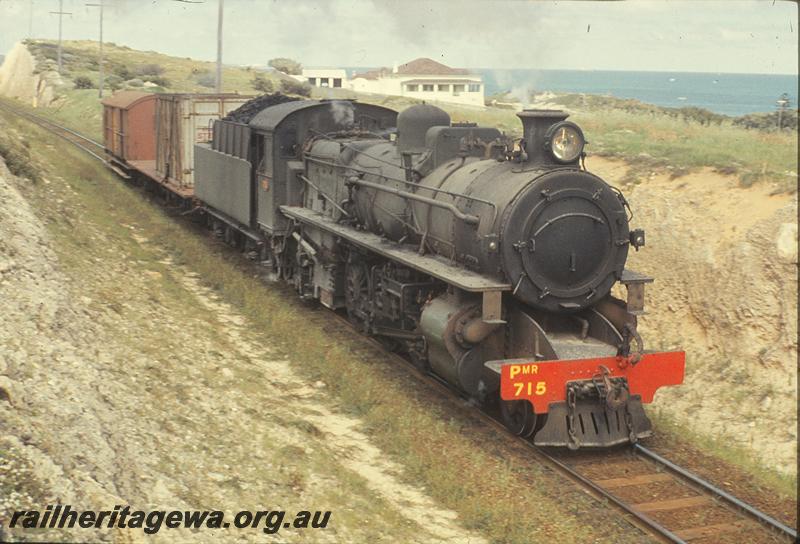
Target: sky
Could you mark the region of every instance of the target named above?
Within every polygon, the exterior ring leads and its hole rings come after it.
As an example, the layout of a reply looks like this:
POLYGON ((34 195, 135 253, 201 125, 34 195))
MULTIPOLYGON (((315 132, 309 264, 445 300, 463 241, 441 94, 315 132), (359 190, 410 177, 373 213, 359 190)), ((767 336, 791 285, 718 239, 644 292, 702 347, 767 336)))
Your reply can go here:
MULTIPOLYGON (((798 4, 782 0, 744 1, 665 1, 587 2, 495 0, 224 0, 224 60, 225 64, 264 65, 273 57, 291 57, 310 67, 366 67, 389 66, 425 56, 454 67, 505 69, 579 69, 722 72, 798 74, 798 4)), ((131 47, 204 60, 215 60, 218 0, 105 0, 104 40, 131 47)), ((18 41, 30 35, 35 38, 57 38, 58 16, 48 12, 58 11, 59 0, 0 0, 0 54, 5 53, 18 41)), ((98 8, 85 6, 101 0, 62 0, 64 11, 73 13, 63 18, 63 39, 98 39, 98 8)))

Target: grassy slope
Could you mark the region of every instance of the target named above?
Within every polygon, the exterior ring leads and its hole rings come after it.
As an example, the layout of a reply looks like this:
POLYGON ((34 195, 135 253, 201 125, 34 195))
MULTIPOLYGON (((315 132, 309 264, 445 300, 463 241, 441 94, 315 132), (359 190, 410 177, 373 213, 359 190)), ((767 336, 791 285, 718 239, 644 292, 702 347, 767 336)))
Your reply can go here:
MULTIPOLYGON (((216 63, 184 58, 173 57, 152 51, 140 51, 108 43, 104 45, 104 64, 106 76, 114 74, 121 66, 135 73, 137 68, 145 65, 158 64, 164 71, 159 75, 169 81, 168 90, 172 92, 213 92, 213 82, 210 87, 199 84, 198 79, 205 74, 214 74, 216 63)), ((99 55, 97 41, 64 41, 63 53, 75 57, 64 61, 67 79, 73 80, 80 75, 88 76, 95 83, 98 77, 97 66, 99 55)), ((255 73, 251 68, 224 66, 223 71, 223 92, 238 92, 242 94, 255 93, 251 82, 255 73)), ((46 46, 53 43, 43 40, 34 42, 33 49, 40 49, 48 59, 53 54, 45 52, 46 47, 39 47, 35 44, 46 46)), ((264 77, 277 83, 279 79, 274 73, 263 73, 264 77)))
MULTIPOLYGON (((589 140, 588 153, 624 158, 631 164, 630 181, 635 181, 638 174, 668 167, 676 175, 689 169, 707 166, 738 176, 744 186, 763 180, 775 184, 777 192, 797 192, 797 132, 770 133, 736 127, 729 120, 710 126, 670 116, 656 108, 629 109, 627 101, 577 95, 558 95, 552 102, 563 105, 575 121, 581 125, 589 140)), ((166 91, 191 92, 208 92, 212 90, 198 83, 198 75, 214 70, 213 63, 173 57, 154 52, 135 51, 125 47, 108 45, 106 49, 107 73, 122 65, 131 70, 146 64, 157 64, 165 70, 162 75, 170 84, 166 91)), ((69 79, 60 92, 67 100, 56 105, 57 115, 71 125, 99 137, 101 120, 100 106, 94 99, 97 90, 74 90, 69 79)), ((447 104, 439 104, 450 113, 454 121, 471 121, 487 126, 495 126, 512 135, 518 135, 522 128, 514 111, 500 108, 487 108, 481 111, 447 104)), ((65 50, 82 60, 72 61, 68 78, 87 75, 96 80, 97 43, 89 41, 66 42, 65 50)), ((252 85, 254 71, 239 67, 225 67, 223 91, 258 95, 252 85)), ((416 102, 405 98, 362 95, 359 99, 384 105, 400 110, 416 102)), ((264 74, 278 88, 278 75, 264 74)), ((335 96, 358 96, 351 92, 340 91, 335 96)), ((334 96, 330 89, 325 95, 334 96)))

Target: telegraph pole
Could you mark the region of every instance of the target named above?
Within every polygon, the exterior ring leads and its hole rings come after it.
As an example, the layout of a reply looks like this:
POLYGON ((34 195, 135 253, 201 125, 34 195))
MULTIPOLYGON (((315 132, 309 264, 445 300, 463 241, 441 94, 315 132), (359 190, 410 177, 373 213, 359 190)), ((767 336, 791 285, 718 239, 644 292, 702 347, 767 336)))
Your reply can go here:
POLYGON ((782 120, 784 113, 788 110, 790 102, 789 98, 787 93, 783 93, 776 103, 778 107, 778 131, 782 130, 782 120))
POLYGON ((86 6, 93 7, 99 7, 99 83, 98 87, 99 91, 98 95, 101 99, 103 97, 104 77, 103 47, 103 19, 104 7, 103 0, 99 0, 99 4, 86 4, 86 6))
POLYGON ((58 47, 58 73, 61 74, 62 70, 62 23, 63 15, 72 15, 72 12, 63 12, 63 0, 59 0, 59 11, 49 13, 59 15, 58 47))
POLYGON ((222 92, 222 45, 223 23, 223 8, 224 0, 218 0, 218 18, 217 53, 216 76, 216 93, 219 94, 222 92))

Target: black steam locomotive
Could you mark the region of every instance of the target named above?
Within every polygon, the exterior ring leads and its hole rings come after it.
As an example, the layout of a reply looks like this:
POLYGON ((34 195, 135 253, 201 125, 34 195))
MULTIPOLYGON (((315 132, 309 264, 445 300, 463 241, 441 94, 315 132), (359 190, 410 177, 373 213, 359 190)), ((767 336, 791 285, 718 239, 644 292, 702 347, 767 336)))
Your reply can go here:
POLYGON ((624 269, 629 249, 644 246, 644 232, 629 229, 629 206, 622 193, 583 168, 585 136, 560 110, 526 110, 518 113, 523 125, 522 139, 509 139, 494 128, 452 122, 447 113, 432 105, 415 105, 398 114, 388 108, 351 101, 296 100, 275 96, 258 99, 214 124, 212 143, 195 146, 195 191, 214 227, 231 242, 254 254, 279 278, 293 284, 302 298, 316 299, 331 310, 343 310, 358 328, 408 356, 417 366, 437 374, 481 403, 498 403, 507 427, 543 446, 606 446, 636 440, 652 432, 642 407, 660 386, 682 383, 684 364, 683 352, 645 353, 636 328, 636 316, 643 312, 644 286, 653 279, 624 269), (626 302, 610 296, 612 286, 619 282, 628 288, 626 302))

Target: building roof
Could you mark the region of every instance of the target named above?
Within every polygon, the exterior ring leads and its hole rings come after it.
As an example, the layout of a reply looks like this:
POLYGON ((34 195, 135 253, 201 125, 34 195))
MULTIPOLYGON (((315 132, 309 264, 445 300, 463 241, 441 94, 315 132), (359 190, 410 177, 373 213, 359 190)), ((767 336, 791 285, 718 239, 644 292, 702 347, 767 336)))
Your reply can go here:
POLYGON ((398 74, 407 75, 465 75, 470 72, 464 69, 452 68, 428 58, 419 58, 399 66, 397 72, 398 74))
POLYGON ((481 84, 482 80, 472 79, 455 79, 441 78, 432 76, 425 79, 415 79, 404 81, 403 84, 472 84, 481 84))
POLYGON ((302 68, 302 75, 304 76, 316 74, 334 74, 338 76, 342 76, 346 77, 347 74, 345 69, 337 68, 302 68))
POLYGON ((118 91, 111 96, 104 99, 100 102, 104 105, 124 109, 128 109, 141 100, 149 98, 155 99, 156 95, 152 93, 137 91, 118 91))
POLYGON ((372 70, 358 74, 353 74, 353 79, 360 78, 372 80, 376 80, 380 77, 384 77, 392 72, 386 67, 372 70))
MULTIPOLYGON (((429 58, 419 58, 398 66, 396 74, 401 75, 422 75, 441 76, 466 75, 470 74, 469 70, 457 68, 452 68, 429 58)), ((381 77, 386 77, 392 75, 393 71, 388 68, 384 67, 375 70, 371 70, 363 73, 354 75, 352 79, 361 78, 375 80, 381 77)))

